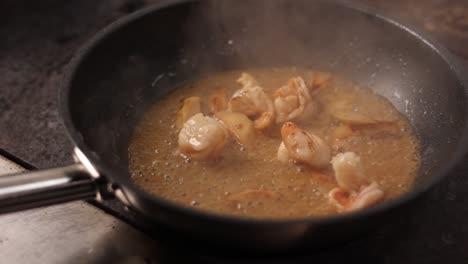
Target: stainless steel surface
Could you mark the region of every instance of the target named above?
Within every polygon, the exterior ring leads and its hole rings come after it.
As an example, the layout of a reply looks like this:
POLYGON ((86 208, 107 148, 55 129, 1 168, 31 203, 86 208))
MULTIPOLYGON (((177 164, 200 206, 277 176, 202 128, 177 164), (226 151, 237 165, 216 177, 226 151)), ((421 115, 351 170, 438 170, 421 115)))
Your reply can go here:
MULTIPOLYGON (((156 242, 127 224, 84 202, 72 202, 70 203, 4 215, 0 215, 0 263, 27 263, 31 264, 38 263, 148 263, 149 258, 153 261, 159 258, 160 250, 156 242)), ((0 155, 0 174, 17 172, 23 169, 0 155)))
POLYGON ((75 164, 59 168, 26 172, 8 175, 0 177, 0 213, 4 213, 65 202, 74 200, 91 199, 97 197, 97 188, 96 184, 83 165, 75 164))

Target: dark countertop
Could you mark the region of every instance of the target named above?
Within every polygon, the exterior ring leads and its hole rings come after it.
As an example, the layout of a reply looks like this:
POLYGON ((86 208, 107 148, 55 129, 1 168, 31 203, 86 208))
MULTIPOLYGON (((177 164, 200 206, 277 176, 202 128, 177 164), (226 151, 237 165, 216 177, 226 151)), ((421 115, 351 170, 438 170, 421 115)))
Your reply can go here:
MULTIPOLYGON (((5 0, 0 2, 0 147, 7 150, 41 168, 71 163, 71 145, 66 136, 57 111, 57 99, 61 78, 67 63, 76 49, 102 27, 119 17, 158 0, 103 0, 99 1, 85 0, 72 0, 68 1, 54 0, 35 1, 19 0, 5 0)), ((405 262, 420 263, 440 263, 447 260, 453 263, 466 263, 468 257, 468 207, 465 203, 468 199, 468 178, 464 176, 468 168, 468 162, 459 165, 450 177, 427 195, 416 212, 371 236, 355 242, 347 246, 314 255, 309 261, 313 261, 317 258, 324 261, 340 261, 348 259, 369 260, 385 263, 405 262)), ((409 0, 388 1, 362 0, 360 1, 374 6, 384 14, 424 31, 447 47, 461 58, 468 58, 468 2, 461 0, 431 0, 427 1, 409 0)))

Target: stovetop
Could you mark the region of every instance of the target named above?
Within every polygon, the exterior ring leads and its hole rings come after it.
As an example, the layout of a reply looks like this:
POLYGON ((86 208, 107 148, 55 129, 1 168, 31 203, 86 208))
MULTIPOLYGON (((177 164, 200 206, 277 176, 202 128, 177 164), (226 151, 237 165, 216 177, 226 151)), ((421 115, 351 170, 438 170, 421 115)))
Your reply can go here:
MULTIPOLYGON (((73 52, 99 29, 119 17, 158 0, 104 0, 100 1, 84 0, 61 1, 57 0, 47 0, 38 2, 5 0, 0 3, 0 90, 0 147, 38 167, 52 167, 71 163, 71 144, 67 139, 57 111, 57 98, 61 77, 73 52)), ((343 246, 301 257, 247 261, 252 263, 273 262, 295 262, 299 263, 325 261, 332 263, 352 260, 385 263, 440 263, 444 261, 463 264, 468 258, 468 207, 465 203, 468 199, 468 178, 464 177, 468 169, 468 156, 448 178, 425 196, 416 211, 366 237, 343 246)), ((448 47, 463 62, 468 57, 468 2, 461 0, 435 0, 425 1, 411 0, 381 1, 362 0, 358 1, 372 5, 388 16, 425 32, 448 47)), ((109 213, 144 230, 139 219, 115 200, 97 205, 109 213)), ((219 263, 219 259, 201 257, 191 253, 188 259, 194 258, 219 263)), ((223 260, 223 262, 248 262, 244 260, 223 260)), ((181 249, 172 249, 171 252, 186 252, 181 249)))

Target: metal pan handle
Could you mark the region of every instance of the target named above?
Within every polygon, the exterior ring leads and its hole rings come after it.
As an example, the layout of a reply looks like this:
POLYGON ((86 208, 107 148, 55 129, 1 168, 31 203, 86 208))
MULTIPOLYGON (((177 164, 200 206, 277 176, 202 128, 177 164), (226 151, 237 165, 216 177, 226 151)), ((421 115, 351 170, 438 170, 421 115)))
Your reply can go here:
POLYGON ((98 185, 95 178, 92 177, 82 164, 78 163, 58 168, 48 169, 8 175, 0 176, 0 214, 32 208, 56 204, 75 200, 88 199, 94 199, 99 197, 98 185))

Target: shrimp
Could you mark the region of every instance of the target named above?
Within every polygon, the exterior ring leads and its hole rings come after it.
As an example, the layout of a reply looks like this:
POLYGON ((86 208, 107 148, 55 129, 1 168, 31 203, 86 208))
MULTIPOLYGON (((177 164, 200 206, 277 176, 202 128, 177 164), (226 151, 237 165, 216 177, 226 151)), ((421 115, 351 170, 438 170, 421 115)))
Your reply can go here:
POLYGON ((214 117, 222 123, 231 133, 236 141, 243 146, 249 148, 253 146, 255 139, 256 135, 256 131, 255 131, 253 122, 245 115, 241 113, 235 112, 222 111, 215 114, 214 117))
POLYGON ((364 173, 360 157, 352 152, 344 152, 336 155, 331 161, 338 187, 333 189, 329 193, 329 199, 331 203, 335 204, 340 212, 347 212, 361 209, 369 207, 379 202, 384 197, 384 193, 375 181, 370 184, 364 173))
POLYGON ((274 107, 272 101, 264 91, 262 87, 259 86, 257 81, 250 75, 246 73, 242 73, 241 77, 236 81, 244 86, 235 92, 228 103, 229 110, 233 112, 239 112, 251 117, 257 117, 254 121, 254 125, 256 129, 263 129, 271 125, 274 120, 274 107))
POLYGON ((259 85, 257 81, 250 74, 243 72, 239 78, 238 78, 237 82, 244 86, 245 87, 250 87, 257 86, 259 85))
POLYGON ((191 117, 198 113, 201 113, 201 102, 200 97, 194 97, 196 96, 192 97, 191 97, 184 99, 183 104, 177 114, 176 126, 179 128, 182 128, 185 122, 191 117))
POLYGON ((291 160, 289 154, 288 155, 288 150, 285 145, 282 141, 279 147, 277 152, 277 156, 278 160, 284 163, 288 163, 291 160))
POLYGON ((224 126, 215 119, 204 115, 202 113, 198 113, 185 122, 179 134, 178 141, 180 153, 197 160, 202 160, 213 159, 219 156, 228 140, 228 134, 224 126))
POLYGON ((375 181, 369 185, 362 188, 358 193, 354 192, 349 192, 346 190, 339 187, 332 189, 329 193, 329 198, 330 202, 336 205, 339 212, 349 212, 358 210, 370 207, 376 204, 381 201, 384 197, 384 193, 375 181))
POLYGON ((353 104, 349 102, 354 99, 347 98, 347 99, 336 100, 327 106, 328 110, 332 116, 343 124, 357 128, 362 127, 379 125, 380 126, 386 125, 387 126, 395 126, 396 120, 389 116, 378 116, 369 112, 368 113, 360 112, 363 110, 355 111, 353 104))
POLYGON ((309 112, 314 112, 315 108, 310 99, 311 99, 309 92, 309 90, 304 81, 301 77, 296 77, 289 80, 288 84, 281 87, 274 93, 274 104, 276 112, 276 123, 279 124, 284 122, 293 120, 302 117, 306 109, 309 112))
POLYGON ((335 173, 335 177, 339 187, 349 191, 354 190, 358 190, 362 186, 368 184, 367 180, 364 173, 360 157, 353 152, 346 152, 344 153, 340 153, 333 157, 331 161, 332 166, 335 173))
POLYGON ((215 113, 223 111, 227 109, 227 97, 225 89, 221 88, 217 88, 214 92, 209 98, 209 106, 211 113, 215 113))
POLYGON ((299 128, 294 124, 290 122, 283 123, 281 130, 282 142, 278 150, 277 156, 280 161, 294 160, 295 161, 303 162, 314 167, 324 167, 329 163, 331 156, 331 151, 329 146, 319 137, 299 128))

